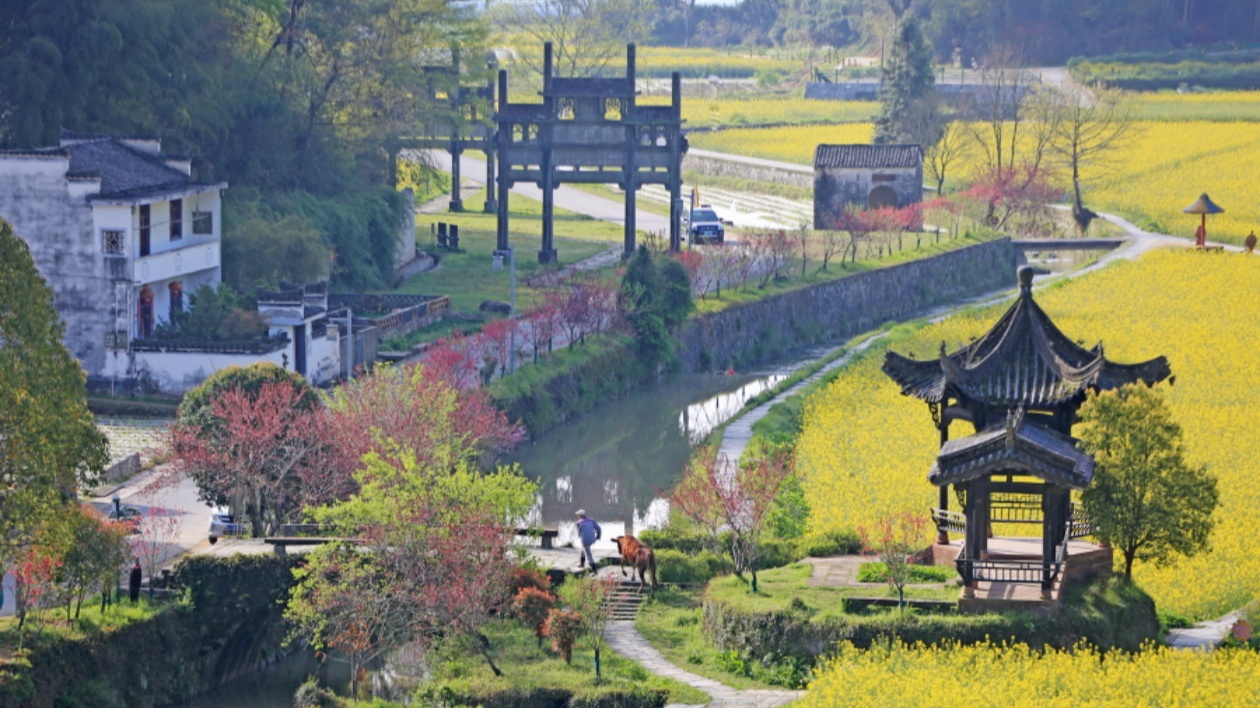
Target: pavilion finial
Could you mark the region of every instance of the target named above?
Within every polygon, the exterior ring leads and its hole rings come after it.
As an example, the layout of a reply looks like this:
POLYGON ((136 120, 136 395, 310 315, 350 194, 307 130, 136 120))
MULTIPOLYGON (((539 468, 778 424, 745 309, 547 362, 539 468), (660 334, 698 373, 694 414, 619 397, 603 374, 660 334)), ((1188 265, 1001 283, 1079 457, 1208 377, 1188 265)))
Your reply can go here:
POLYGON ((1017 270, 1017 277, 1020 287, 1020 297, 1031 296, 1031 289, 1034 273, 1033 267, 1029 265, 1022 265, 1017 270))

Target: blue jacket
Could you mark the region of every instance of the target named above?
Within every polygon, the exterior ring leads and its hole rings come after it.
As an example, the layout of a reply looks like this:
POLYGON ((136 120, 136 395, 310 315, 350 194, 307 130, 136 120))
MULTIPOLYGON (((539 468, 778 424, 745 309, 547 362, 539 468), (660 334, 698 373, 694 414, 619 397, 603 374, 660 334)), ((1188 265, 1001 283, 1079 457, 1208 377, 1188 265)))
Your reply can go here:
POLYGON ((598 523, 593 519, 589 517, 584 517, 577 522, 577 527, 582 545, 587 546, 592 545, 602 534, 602 530, 598 523))

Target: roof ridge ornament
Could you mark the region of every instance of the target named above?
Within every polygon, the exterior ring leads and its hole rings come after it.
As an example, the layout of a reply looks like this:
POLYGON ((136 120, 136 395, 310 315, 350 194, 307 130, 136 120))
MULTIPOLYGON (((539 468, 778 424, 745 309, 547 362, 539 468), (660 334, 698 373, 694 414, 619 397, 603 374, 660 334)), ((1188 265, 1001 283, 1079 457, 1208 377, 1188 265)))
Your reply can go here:
POLYGON ((1022 265, 1017 270, 1017 277, 1020 289, 1020 298, 1031 297, 1031 290, 1034 274, 1034 270, 1032 266, 1028 265, 1022 265))
POLYGON ((1006 419, 1005 444, 1008 451, 1014 450, 1016 439, 1016 433, 1022 424, 1025 413, 1025 409, 1022 405, 1008 411, 1006 419))

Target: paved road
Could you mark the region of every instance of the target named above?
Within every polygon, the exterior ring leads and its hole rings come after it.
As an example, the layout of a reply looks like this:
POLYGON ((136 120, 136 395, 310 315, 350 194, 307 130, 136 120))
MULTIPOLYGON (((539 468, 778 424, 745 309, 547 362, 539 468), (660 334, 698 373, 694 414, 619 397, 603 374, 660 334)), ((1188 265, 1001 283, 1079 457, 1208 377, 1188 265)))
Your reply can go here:
MULTIPOLYGON (((605 221, 625 225, 625 208, 624 203, 561 185, 554 190, 554 203, 557 207, 605 221)), ((460 164, 462 181, 484 184, 486 173, 486 162, 463 153, 460 164)), ((669 225, 667 217, 638 209, 636 216, 637 228, 642 231, 668 233, 669 225)), ((512 193, 542 202, 542 190, 534 183, 519 183, 512 188, 512 193)), ((429 154, 433 164, 449 173, 451 168, 451 156, 443 151, 430 151, 429 154)))

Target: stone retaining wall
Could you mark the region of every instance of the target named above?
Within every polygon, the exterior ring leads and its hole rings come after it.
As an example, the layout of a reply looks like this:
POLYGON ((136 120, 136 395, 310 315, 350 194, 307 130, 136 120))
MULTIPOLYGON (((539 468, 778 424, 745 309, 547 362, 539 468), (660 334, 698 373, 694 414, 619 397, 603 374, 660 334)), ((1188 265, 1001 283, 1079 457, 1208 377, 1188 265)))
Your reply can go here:
POLYGON ((695 372, 746 366, 801 347, 855 335, 891 321, 908 319, 928 308, 1004 287, 1015 287, 1016 252, 1008 237, 922 259, 862 273, 693 318, 681 331, 679 353, 685 370, 695 372))
POLYGON ((804 166, 805 172, 788 171, 767 166, 760 166, 743 162, 700 156, 688 153, 684 158, 682 167, 684 171, 693 171, 703 175, 734 178, 783 184, 812 189, 814 185, 813 170, 804 166))

